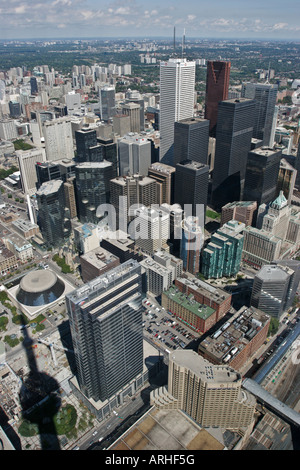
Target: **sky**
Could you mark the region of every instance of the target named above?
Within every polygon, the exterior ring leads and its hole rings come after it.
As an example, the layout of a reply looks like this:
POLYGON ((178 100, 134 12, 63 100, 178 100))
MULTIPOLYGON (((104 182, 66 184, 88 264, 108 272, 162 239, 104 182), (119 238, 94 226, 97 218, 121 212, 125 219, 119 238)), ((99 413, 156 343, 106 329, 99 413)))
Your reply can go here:
POLYGON ((0 0, 0 39, 54 38, 115 37, 160 37, 173 38, 173 31, 175 26, 178 40, 182 37, 185 28, 186 39, 198 37, 200 38, 279 39, 300 40, 300 0, 294 0, 108 0, 0 0))

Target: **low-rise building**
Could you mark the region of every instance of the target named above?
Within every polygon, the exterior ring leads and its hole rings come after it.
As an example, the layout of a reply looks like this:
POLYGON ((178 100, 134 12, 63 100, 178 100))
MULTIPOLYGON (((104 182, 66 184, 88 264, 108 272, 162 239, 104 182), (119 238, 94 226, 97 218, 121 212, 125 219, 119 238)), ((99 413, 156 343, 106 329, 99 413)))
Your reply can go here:
POLYGON ((270 316, 260 310, 253 307, 242 306, 240 310, 233 315, 225 324, 212 334, 201 341, 198 349, 198 353, 213 364, 226 364, 239 371, 246 361, 254 355, 267 338, 270 320, 270 316))
POLYGON ((4 245, 0 245, 0 275, 4 275, 18 268, 18 261, 16 255, 4 245))
POLYGON ((192 294, 187 295, 183 293, 176 287, 172 286, 168 290, 163 292, 161 297, 162 307, 164 308, 176 317, 176 319, 186 324, 199 333, 204 333, 212 327, 216 322, 216 310, 204 304, 197 302, 192 294))
POLYGON ((120 260, 115 256, 103 248, 99 247, 84 254, 80 258, 82 280, 86 283, 97 277, 101 275, 120 264, 120 260))
POLYGON ((201 280, 194 276, 189 273, 185 273, 183 277, 178 277, 175 281, 175 286, 183 293, 187 295, 192 294, 197 302, 208 306, 212 308, 216 311, 216 321, 218 321, 230 310, 231 304, 232 295, 225 291, 220 288, 213 286, 208 283, 201 280))

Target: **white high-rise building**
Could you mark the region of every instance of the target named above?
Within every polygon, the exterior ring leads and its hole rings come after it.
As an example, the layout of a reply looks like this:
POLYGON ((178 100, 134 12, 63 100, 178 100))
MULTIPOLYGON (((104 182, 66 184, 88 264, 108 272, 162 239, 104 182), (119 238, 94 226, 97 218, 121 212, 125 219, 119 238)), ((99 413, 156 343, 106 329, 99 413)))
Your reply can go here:
POLYGON ((120 164, 120 175, 134 174, 138 173, 141 175, 146 176, 148 173, 148 169, 151 164, 151 144, 149 140, 143 136, 139 134, 135 133, 129 133, 118 140, 119 166, 120 164))
POLYGON ((42 147, 38 149, 32 149, 24 151, 20 150, 16 151, 21 177, 22 191, 26 194, 33 195, 36 191, 37 174, 36 171, 36 163, 46 162, 46 158, 45 151, 42 147))
POLYGON ((63 118, 54 119, 50 121, 45 121, 43 125, 43 132, 45 140, 45 148, 46 152, 47 160, 52 161, 60 160, 65 159, 74 159, 74 147, 73 142, 71 121, 71 117, 61 117, 63 118))
POLYGON ((174 123, 187 118, 192 118, 194 113, 195 72, 196 67, 194 61, 188 61, 182 58, 172 58, 167 62, 161 62, 160 67, 160 155, 159 160, 168 165, 173 165, 174 143, 174 123))

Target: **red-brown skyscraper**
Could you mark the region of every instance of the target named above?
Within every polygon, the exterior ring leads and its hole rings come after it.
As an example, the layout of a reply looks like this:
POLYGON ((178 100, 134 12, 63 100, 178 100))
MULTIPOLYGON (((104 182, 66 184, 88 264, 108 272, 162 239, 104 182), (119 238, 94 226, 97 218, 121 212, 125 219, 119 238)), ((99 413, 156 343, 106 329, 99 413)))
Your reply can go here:
POLYGON ((210 135, 215 138, 216 130, 218 107, 218 102, 228 99, 228 91, 229 85, 230 69, 231 63, 224 61, 208 61, 207 64, 206 96, 205 107, 205 119, 208 119, 210 122, 210 135))

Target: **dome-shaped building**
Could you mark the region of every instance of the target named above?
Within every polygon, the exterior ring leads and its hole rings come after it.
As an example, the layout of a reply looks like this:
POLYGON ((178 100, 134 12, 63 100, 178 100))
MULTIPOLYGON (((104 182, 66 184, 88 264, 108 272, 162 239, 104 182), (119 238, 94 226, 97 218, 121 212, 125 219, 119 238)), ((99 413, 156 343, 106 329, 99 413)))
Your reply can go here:
POLYGON ((48 269, 43 270, 38 270, 30 272, 23 277, 20 283, 18 291, 16 294, 16 298, 21 304, 34 307, 46 305, 51 303, 58 299, 63 294, 65 289, 65 285, 62 279, 61 279, 52 271, 48 269))

